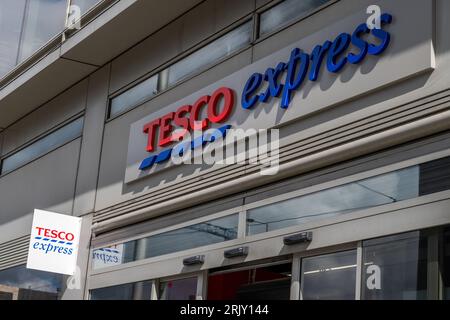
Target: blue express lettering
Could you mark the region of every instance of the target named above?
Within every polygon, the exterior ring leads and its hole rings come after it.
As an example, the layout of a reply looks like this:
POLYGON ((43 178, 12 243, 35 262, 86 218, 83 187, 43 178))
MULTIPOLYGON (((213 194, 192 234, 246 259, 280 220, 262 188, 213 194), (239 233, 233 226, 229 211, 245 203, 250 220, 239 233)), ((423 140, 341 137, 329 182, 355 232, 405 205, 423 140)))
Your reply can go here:
MULTIPOLYGON (((337 73, 341 71, 347 63, 353 64, 357 64, 364 60, 367 55, 377 56, 384 52, 389 45, 391 38, 389 33, 381 28, 370 30, 365 23, 361 23, 354 31, 352 35, 343 32, 332 41, 325 41, 323 44, 315 46, 311 54, 307 54, 298 48, 294 48, 291 52, 288 63, 281 62, 274 68, 268 68, 264 74, 258 73, 251 74, 244 87, 241 98, 241 104, 244 109, 252 109, 258 102, 267 103, 270 97, 281 97, 281 102, 280 107, 284 109, 288 108, 294 92, 300 88, 306 77, 313 82, 317 81, 322 64, 326 60, 326 68, 331 73, 337 73), (363 36, 370 33, 378 40, 378 44, 369 43, 363 39, 363 36), (358 52, 345 54, 351 43, 358 52), (258 92, 263 82, 267 82, 267 87, 264 92, 258 92), (283 75, 284 75, 284 82, 280 81, 283 75)), ((386 13, 381 16, 381 26, 387 25, 392 23, 392 15, 386 13)))
POLYGON ((52 253, 56 253, 66 255, 72 255, 73 253, 73 248, 67 248, 67 247, 51 243, 46 243, 38 241, 36 241, 33 245, 33 249, 43 251, 46 253, 44 254, 52 253))

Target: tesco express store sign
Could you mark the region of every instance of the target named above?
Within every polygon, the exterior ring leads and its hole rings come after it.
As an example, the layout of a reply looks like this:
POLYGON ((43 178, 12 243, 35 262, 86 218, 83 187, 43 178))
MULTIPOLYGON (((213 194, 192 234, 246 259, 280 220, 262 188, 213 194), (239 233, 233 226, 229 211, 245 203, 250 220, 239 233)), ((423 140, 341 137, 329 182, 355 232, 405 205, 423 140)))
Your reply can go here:
MULTIPOLYGON (((431 44, 432 27, 431 23, 432 7, 420 0, 405 1, 398 0, 401 11, 397 14, 386 12, 381 15, 380 29, 369 29, 364 19, 364 14, 359 14, 342 21, 327 29, 300 41, 301 46, 295 46, 283 49, 174 104, 167 107, 131 125, 127 167, 125 181, 130 182, 170 166, 170 157, 173 152, 180 152, 176 144, 188 133, 200 129, 216 128, 223 137, 229 128, 240 128, 267 129, 365 93, 393 82, 434 68, 431 44), (401 21, 411 21, 414 15, 425 22, 424 30, 412 37, 411 32, 401 21), (336 34, 336 30, 348 29, 349 24, 353 24, 352 32, 341 32, 336 34), (428 44, 419 48, 413 43, 417 41, 428 44), (402 39, 402 34, 408 31, 408 39, 402 39), (333 39, 323 37, 334 34, 333 39), (385 59, 380 58, 386 54, 390 56, 385 59)), ((204 136, 191 141, 188 147, 194 149, 208 142, 208 138, 204 136)), ((380 6, 384 9, 395 4, 380 0, 380 6)))
POLYGON ((27 262, 27 268, 32 269, 63 274, 72 275, 76 272, 76 266, 80 237, 81 224, 82 222, 81 218, 36 209, 34 212, 30 238, 27 262))

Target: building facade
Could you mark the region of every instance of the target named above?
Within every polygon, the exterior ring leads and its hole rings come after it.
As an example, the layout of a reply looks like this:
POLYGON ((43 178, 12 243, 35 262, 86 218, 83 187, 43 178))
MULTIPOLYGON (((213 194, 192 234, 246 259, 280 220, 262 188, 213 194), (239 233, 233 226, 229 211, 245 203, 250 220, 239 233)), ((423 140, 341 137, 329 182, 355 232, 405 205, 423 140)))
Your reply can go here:
POLYGON ((293 299, 450 299, 450 55, 450 3, 445 0, 283 0, 176 0, 164 1, 130 0, 80 1, 14 0, 0 3, 0 121, 0 299, 293 299), (34 208, 83 218, 77 273, 70 277, 25 268, 34 208), (278 133, 266 158, 274 171, 267 173, 267 161, 253 161, 249 148, 245 159, 232 163, 173 163, 173 155, 183 155, 227 135, 227 129, 257 130, 260 139, 263 132, 278 133), (185 138, 198 125, 221 135, 208 140, 205 135, 190 141, 185 138), (174 141, 175 129, 182 129, 185 144, 174 141), (11 17, 22 15, 20 23, 11 17))

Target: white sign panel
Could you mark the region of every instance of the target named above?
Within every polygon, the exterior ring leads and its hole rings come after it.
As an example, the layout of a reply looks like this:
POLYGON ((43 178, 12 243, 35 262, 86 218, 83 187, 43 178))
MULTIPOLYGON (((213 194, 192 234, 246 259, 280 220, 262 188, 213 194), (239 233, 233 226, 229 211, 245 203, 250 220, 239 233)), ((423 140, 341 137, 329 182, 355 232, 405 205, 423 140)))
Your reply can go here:
POLYGON ((75 274, 82 218, 81 218, 39 210, 35 210, 33 220, 28 255, 27 268, 32 269, 63 274, 70 275, 75 274))

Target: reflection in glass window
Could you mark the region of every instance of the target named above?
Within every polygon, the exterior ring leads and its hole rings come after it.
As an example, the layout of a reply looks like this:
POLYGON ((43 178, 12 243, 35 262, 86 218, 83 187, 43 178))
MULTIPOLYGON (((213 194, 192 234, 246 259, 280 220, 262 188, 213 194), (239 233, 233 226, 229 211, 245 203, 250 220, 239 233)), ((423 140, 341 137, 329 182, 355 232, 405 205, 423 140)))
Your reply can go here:
POLYGON ((0 295, 3 299, 14 300, 56 300, 61 298, 62 292, 63 276, 58 274, 34 270, 28 269, 23 265, 18 266, 2 270, 0 270, 0 295))
POLYGON ((101 1, 102 0, 71 0, 71 5, 75 5, 80 7, 80 10, 82 16, 85 13, 95 5, 101 1))
POLYGON ((159 292, 159 300, 196 300, 197 282, 197 277, 193 277, 191 278, 181 279, 162 282, 160 283, 159 292))
POLYGON ((23 13, 25 9, 25 0, 2 0, 0 3, 0 77, 2 77, 15 67, 17 63, 18 54, 21 31, 23 19, 23 13))
POLYGON ((313 10, 321 6, 331 0, 304 0, 300 1, 296 0, 286 0, 261 14, 260 19, 260 35, 262 35, 274 31, 282 26, 287 24, 294 19, 299 18, 307 14, 313 10))
POLYGON ((82 134, 83 124, 83 118, 78 118, 78 119, 60 128, 21 150, 9 156, 2 161, 1 174, 7 173, 51 151, 76 138, 82 134))
POLYGON ((108 287, 91 290, 90 293, 91 293, 90 300, 150 300, 153 281, 139 281, 141 282, 130 283, 108 287))
POLYGON ((251 42, 252 34, 252 22, 248 22, 228 33, 190 55, 169 67, 168 85, 172 85, 193 74, 203 70, 207 67, 228 56, 249 44, 251 42))
POLYGON ((64 30, 65 18, 67 7, 67 0, 27 0, 27 4, 22 34, 23 34, 21 44, 19 59, 19 63, 26 59, 55 36, 64 30))
POLYGON ((356 271, 357 267, 356 258, 356 250, 351 251, 341 252, 319 256, 306 258, 302 259, 301 284, 301 293, 304 300, 355 300, 356 278, 356 271))
POLYGON ((331 217, 362 209, 391 203, 419 196, 419 167, 415 166, 404 169, 325 190, 295 198, 261 207, 254 209, 248 211, 247 226, 247 233, 251 235, 300 224, 322 218, 331 217))
POLYGON ((97 269, 143 259, 171 253, 194 248, 235 239, 237 238, 238 220, 238 214, 237 214, 197 224, 136 240, 106 248, 98 248, 93 250, 93 268, 97 269))
POLYGON ((121 94, 118 96, 111 99, 110 112, 110 117, 111 117, 133 107, 140 103, 145 101, 150 98, 157 93, 157 80, 159 76, 155 75, 121 94))
POLYGON ((399 235, 389 236, 384 238, 365 241, 363 244, 363 270, 362 285, 362 299, 378 300, 405 300, 426 299, 427 287, 427 238, 420 235, 419 231, 399 235))
POLYGON ((442 272, 444 292, 444 299, 449 300, 450 300, 450 228, 447 228, 444 232, 444 244, 443 248, 444 252, 443 259, 443 270, 442 272))

